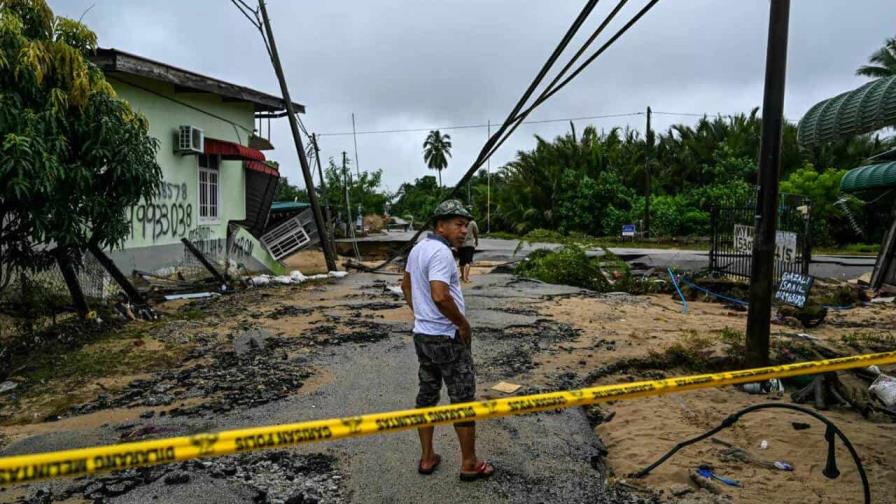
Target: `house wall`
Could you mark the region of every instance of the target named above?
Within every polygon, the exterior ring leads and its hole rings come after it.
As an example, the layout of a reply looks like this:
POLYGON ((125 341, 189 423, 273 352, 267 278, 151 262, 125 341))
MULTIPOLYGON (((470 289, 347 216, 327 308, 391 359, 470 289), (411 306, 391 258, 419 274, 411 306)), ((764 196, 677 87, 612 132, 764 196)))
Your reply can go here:
POLYGON ((121 77, 112 76, 108 79, 120 97, 129 102, 134 109, 144 114, 149 122, 150 135, 159 140, 157 159, 164 175, 159 197, 152 201, 143 201, 129 210, 132 226, 131 234, 121 250, 112 251, 112 256, 126 273, 134 269, 154 271, 173 267, 184 260, 184 248, 180 240, 186 237, 212 258, 223 260, 227 252, 226 242, 228 222, 245 219, 245 193, 246 175, 241 161, 221 161, 219 173, 219 218, 213 223, 202 223, 199 218, 198 177, 198 158, 194 155, 182 155, 174 152, 175 136, 179 125, 192 125, 204 130, 205 136, 246 145, 254 124, 252 104, 240 102, 224 102, 221 97, 202 93, 174 93, 174 85, 128 75, 121 77), (121 83, 123 79, 136 85, 121 83))

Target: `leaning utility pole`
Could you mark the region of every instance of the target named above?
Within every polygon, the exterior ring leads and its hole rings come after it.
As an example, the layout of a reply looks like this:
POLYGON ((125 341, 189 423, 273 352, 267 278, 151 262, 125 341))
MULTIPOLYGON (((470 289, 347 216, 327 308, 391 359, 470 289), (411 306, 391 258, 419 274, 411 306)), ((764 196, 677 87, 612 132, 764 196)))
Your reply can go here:
MULTIPOLYGON (((323 174, 320 156, 320 152, 316 136, 316 133, 312 133, 311 138, 312 146, 314 150, 317 172, 318 170, 320 188, 324 201, 324 215, 330 240, 331 240, 332 240, 335 233, 332 225, 333 223, 327 189, 323 174)), ((331 241, 331 247, 336 248, 331 241)))
POLYGON ((790 0, 771 0, 768 37, 767 55, 762 114, 762 132, 759 161, 759 188, 751 267, 750 293, 746 340, 746 367, 760 367, 769 365, 769 337, 774 268, 774 261, 783 121, 783 114, 790 0))
MULTIPOLYGON (((491 193, 491 177, 490 162, 491 156, 489 156, 487 162, 487 217, 487 233, 491 233, 490 222, 491 193)), ((491 139, 490 126, 490 118, 487 125, 487 139, 491 139)))
POLYGON ((645 155, 645 171, 646 177, 645 200, 645 215, 643 232, 645 237, 649 237, 650 221, 651 185, 651 156, 653 149, 653 142, 654 138, 651 128, 651 118, 652 112, 649 105, 646 110, 646 119, 645 142, 646 146, 645 155))
POLYGON ((301 139, 295 111, 289 92, 277 49, 269 18, 264 0, 259 0, 259 7, 270 50, 270 57, 276 73, 284 100, 295 145, 298 155, 313 216, 325 258, 328 270, 333 271, 337 270, 336 256, 328 236, 327 229, 314 188, 313 178, 301 139))

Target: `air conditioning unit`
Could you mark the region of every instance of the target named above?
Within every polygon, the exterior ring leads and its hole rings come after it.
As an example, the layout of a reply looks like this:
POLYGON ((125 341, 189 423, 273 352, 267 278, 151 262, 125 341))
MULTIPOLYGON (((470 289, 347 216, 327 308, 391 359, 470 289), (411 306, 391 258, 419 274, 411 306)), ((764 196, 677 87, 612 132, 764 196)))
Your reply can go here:
POLYGON ((204 131, 190 125, 181 125, 176 135, 175 152, 182 154, 200 154, 204 153, 204 131))

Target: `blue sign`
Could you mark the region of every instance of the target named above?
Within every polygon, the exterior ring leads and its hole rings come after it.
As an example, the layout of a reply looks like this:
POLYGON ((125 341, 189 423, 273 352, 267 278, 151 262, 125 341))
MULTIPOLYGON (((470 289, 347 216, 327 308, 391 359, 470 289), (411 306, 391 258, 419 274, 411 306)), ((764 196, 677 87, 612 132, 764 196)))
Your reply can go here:
POLYGON ((633 224, 626 224, 622 225, 622 236, 625 237, 634 237, 636 232, 636 226, 633 224))

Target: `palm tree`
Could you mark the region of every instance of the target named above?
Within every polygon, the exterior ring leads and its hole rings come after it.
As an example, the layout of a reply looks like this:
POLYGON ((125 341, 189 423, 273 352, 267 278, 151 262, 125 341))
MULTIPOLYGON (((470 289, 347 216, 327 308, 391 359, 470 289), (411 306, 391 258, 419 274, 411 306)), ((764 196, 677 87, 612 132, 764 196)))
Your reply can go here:
POLYGON ((451 151, 452 145, 449 134, 442 135, 438 130, 431 130, 427 136, 423 145, 424 151, 424 160, 429 168, 438 171, 439 177, 439 186, 442 187, 441 175, 441 171, 447 168, 448 163, 447 158, 451 157, 451 151))
POLYGON ((856 75, 878 78, 886 77, 896 75, 896 38, 888 38, 882 47, 873 53, 869 58, 869 62, 877 65, 863 65, 856 71, 856 75))

